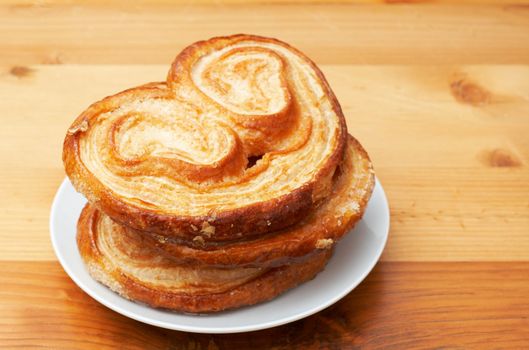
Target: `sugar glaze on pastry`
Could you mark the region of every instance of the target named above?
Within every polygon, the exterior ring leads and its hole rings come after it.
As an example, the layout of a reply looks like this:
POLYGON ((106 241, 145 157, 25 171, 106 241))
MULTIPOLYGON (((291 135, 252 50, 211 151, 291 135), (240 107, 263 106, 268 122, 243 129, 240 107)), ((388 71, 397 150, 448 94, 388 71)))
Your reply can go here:
POLYGON ((339 104, 319 69, 300 52, 278 40, 246 35, 229 37, 212 39, 189 46, 174 60, 165 83, 152 83, 114 95, 92 105, 74 121, 65 140, 63 157, 67 172, 76 188, 114 219, 136 228, 191 239, 196 236, 193 227, 199 227, 206 221, 216 228, 212 240, 230 240, 237 237, 255 235, 289 226, 302 218, 307 211, 330 193, 332 176, 342 156, 346 138, 345 122, 339 104), (248 167, 251 158, 259 158, 254 166, 248 167))
POLYGON ((322 73, 304 54, 279 40, 249 35, 235 35, 198 42, 184 49, 173 62, 165 82, 148 83, 105 98, 88 107, 71 125, 64 140, 63 157, 66 171, 74 187, 89 199, 78 220, 77 243, 81 257, 92 277, 126 298, 153 306, 182 312, 205 313, 222 311, 269 300, 314 277, 324 269, 340 239, 358 223, 365 211, 375 183, 374 173, 368 154, 356 139, 348 133, 340 106, 322 73))

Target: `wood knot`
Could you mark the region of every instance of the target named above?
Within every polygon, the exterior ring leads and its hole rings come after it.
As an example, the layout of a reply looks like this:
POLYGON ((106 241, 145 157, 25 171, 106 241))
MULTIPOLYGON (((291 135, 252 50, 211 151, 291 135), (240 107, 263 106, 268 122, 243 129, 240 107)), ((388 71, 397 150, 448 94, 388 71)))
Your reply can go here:
POLYGON ((450 83, 450 89, 452 94, 457 101, 462 103, 469 104, 473 106, 478 106, 486 104, 490 102, 491 98, 491 93, 484 88, 473 82, 469 80, 465 77, 460 77, 450 83))
POLYGON ((28 67, 24 66, 15 66, 10 69, 9 73, 14 76, 18 78, 23 78, 31 76, 34 72, 34 70, 28 67))
POLYGON ((512 154, 505 150, 501 149, 495 149, 491 151, 485 152, 483 159, 486 165, 493 167, 517 167, 521 166, 521 161, 512 154))

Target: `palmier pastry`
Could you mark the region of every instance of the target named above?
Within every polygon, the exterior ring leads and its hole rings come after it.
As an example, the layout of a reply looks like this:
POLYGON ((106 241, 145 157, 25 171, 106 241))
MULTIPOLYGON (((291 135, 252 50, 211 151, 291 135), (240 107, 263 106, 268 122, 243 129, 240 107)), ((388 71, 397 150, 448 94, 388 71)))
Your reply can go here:
POLYGON ((330 196, 310 212, 305 218, 295 225, 282 230, 263 235, 255 239, 246 239, 241 241, 223 244, 219 243, 206 244, 203 239, 207 239, 207 234, 198 232, 193 244, 187 244, 155 233, 141 232, 128 228, 128 235, 143 240, 145 244, 158 247, 182 264, 194 264, 221 267, 246 266, 278 266, 304 257, 315 249, 337 242, 361 218, 371 194, 375 182, 370 160, 361 146, 353 137, 349 136, 343 160, 338 169, 333 182, 333 188, 330 196))
POLYGON ((333 175, 342 158, 347 136, 345 121, 339 104, 320 70, 303 54, 279 40, 247 35, 236 35, 195 43, 184 50, 175 58, 165 83, 153 83, 128 90, 95 103, 78 117, 69 130, 64 143, 63 159, 67 173, 76 189, 114 220, 136 229, 190 241, 197 236, 197 229, 212 233, 206 239, 211 242, 231 241, 285 228, 298 222, 331 192, 333 175))
POLYGON ((75 188, 86 196, 89 202, 79 218, 77 238, 80 254, 93 277, 125 297, 159 307, 188 312, 215 312, 268 300, 313 277, 325 267, 336 242, 362 218, 374 185, 374 175, 369 157, 358 141, 348 134, 341 108, 320 70, 300 52, 278 40, 248 35, 208 39, 191 45, 175 58, 165 82, 151 83, 116 94, 93 104, 74 121, 64 141, 63 158, 67 174, 75 188))
POLYGON ((201 268, 180 266, 173 261, 160 255, 158 251, 144 244, 140 238, 129 236, 129 232, 89 204, 83 210, 79 219, 77 240, 80 252, 92 276, 126 298, 143 302, 152 306, 193 313, 202 313, 219 311, 252 304, 268 300, 297 285, 314 277, 325 265, 332 253, 330 249, 320 250, 295 263, 275 268, 243 268, 221 269, 206 267, 201 268))

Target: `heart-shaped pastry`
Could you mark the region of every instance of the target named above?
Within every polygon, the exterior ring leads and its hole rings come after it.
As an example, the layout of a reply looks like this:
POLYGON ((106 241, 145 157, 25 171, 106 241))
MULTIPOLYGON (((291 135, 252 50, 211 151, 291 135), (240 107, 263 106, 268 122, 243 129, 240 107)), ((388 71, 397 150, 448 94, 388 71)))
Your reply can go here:
POLYGON ((374 186, 374 174, 369 157, 358 141, 348 134, 339 104, 319 69, 300 52, 277 40, 245 34, 199 42, 188 47, 177 56, 164 83, 151 83, 116 94, 94 104, 79 116, 68 131, 64 144, 63 157, 67 173, 75 187, 89 199, 78 221, 77 240, 80 254, 92 277, 127 298, 159 307, 188 312, 215 312, 268 300, 313 277, 324 268, 336 244, 362 217, 374 186))
POLYGON ((71 126, 64 142, 63 158, 67 173, 76 189, 85 195, 91 203, 118 222, 136 229, 191 242, 199 235, 207 242, 225 242, 244 239, 291 226, 305 217, 332 191, 333 175, 343 156, 347 134, 344 117, 336 99, 320 70, 304 55, 287 44, 274 39, 245 35, 237 35, 198 42, 185 49, 175 58, 165 83, 152 83, 125 91, 95 103, 80 115, 71 126))

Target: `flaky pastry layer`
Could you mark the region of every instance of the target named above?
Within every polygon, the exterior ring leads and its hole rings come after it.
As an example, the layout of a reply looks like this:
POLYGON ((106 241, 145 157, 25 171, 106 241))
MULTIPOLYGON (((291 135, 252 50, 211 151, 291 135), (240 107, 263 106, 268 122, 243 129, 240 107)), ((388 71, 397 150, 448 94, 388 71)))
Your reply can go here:
POLYGON ((173 260, 159 254, 159 251, 147 245, 136 236, 130 236, 127 230, 98 211, 94 206, 87 204, 79 217, 77 239, 80 253, 92 277, 126 298, 145 303, 151 306, 192 313, 210 313, 257 303, 271 299, 291 288, 314 277, 325 265, 332 253, 331 249, 319 250, 302 261, 296 263, 274 268, 242 268, 222 269, 207 267, 188 267, 179 265, 173 260))
POLYGON ((206 235, 209 242, 225 242, 276 231, 297 223, 331 193, 333 174, 343 155, 347 132, 341 108, 320 70, 304 55, 287 44, 277 40, 249 35, 238 35, 211 39, 193 44, 180 53, 171 66, 166 82, 149 84, 128 90, 95 103, 79 116, 69 130, 64 143, 63 155, 66 171, 76 189, 116 221, 139 230, 157 233, 189 242, 199 234, 206 235))

